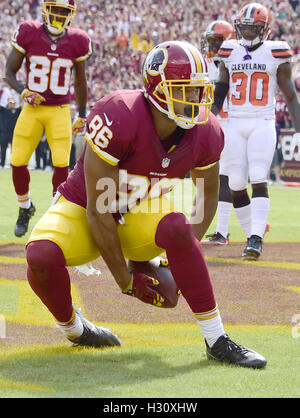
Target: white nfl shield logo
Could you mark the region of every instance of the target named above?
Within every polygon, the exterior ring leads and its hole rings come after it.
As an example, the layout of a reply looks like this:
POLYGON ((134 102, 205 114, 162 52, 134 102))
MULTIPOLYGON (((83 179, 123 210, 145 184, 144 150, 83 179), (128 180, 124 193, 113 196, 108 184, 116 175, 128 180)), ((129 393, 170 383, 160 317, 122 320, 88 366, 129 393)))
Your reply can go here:
POLYGON ((170 163, 170 159, 168 158, 163 158, 162 162, 162 166, 163 168, 167 168, 168 167, 170 163))

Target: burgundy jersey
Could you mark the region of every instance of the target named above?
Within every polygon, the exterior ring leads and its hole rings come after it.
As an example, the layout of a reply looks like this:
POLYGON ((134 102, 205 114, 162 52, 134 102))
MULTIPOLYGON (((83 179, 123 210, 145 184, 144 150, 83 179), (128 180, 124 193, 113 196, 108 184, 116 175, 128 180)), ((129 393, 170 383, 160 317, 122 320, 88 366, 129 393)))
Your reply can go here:
POLYGON ((46 100, 42 105, 60 105, 70 103, 70 85, 72 69, 75 62, 86 60, 91 55, 91 41, 88 35, 82 30, 69 27, 64 35, 53 40, 46 31, 43 23, 32 21, 24 21, 19 26, 12 38, 12 44, 17 50, 25 55, 26 59, 26 86, 29 90, 37 92, 43 96, 46 100))
MULTIPOLYGON (((170 190, 170 179, 183 179, 190 170, 196 168, 206 168, 218 161, 224 145, 224 136, 220 124, 215 116, 211 113, 207 123, 203 125, 197 125, 188 131, 177 128, 171 138, 165 141, 161 141, 157 134, 149 105, 141 90, 119 90, 98 101, 88 116, 86 138, 89 144, 100 158, 113 165, 117 165, 123 174, 120 178, 120 189, 129 193, 138 185, 141 194, 140 199, 156 197, 170 190), (163 145, 166 141, 170 145, 169 150, 163 145)), ((59 187, 59 191, 68 199, 82 206, 86 207, 86 195, 83 165, 84 153, 66 181, 59 187)))

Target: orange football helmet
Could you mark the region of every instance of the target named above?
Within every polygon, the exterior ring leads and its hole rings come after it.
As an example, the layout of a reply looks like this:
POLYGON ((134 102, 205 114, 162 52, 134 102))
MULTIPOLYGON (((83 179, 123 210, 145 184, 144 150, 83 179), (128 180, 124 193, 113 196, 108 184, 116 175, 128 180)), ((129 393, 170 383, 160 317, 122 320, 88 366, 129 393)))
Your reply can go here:
POLYGON ((239 43, 243 45, 248 47, 252 47, 261 43, 266 40, 270 32, 270 28, 271 16, 269 10, 264 6, 258 3, 249 3, 242 8, 238 14, 235 20, 234 25, 235 29, 236 37, 239 43))
POLYGON ((233 26, 229 23, 223 20, 216 20, 211 22, 204 33, 201 40, 201 50, 202 54, 206 56, 207 58, 211 58, 215 57, 218 51, 222 44, 224 40, 234 39, 234 30, 233 26))

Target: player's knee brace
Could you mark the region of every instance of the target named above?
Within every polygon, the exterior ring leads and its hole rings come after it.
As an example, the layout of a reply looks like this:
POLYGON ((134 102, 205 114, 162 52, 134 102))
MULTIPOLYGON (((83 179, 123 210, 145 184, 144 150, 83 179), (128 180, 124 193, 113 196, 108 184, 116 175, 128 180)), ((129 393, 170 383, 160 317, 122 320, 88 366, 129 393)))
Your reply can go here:
POLYGON ((262 182, 264 183, 252 184, 253 191, 252 196, 252 198, 263 197, 268 198, 269 196, 268 192, 267 183, 266 182, 262 182))
POLYGON ((219 178, 220 178, 219 198, 219 201, 227 202, 231 203, 232 201, 232 197, 231 190, 230 190, 228 182, 229 180, 228 176, 222 175, 220 174, 219 178))
POLYGON ((233 195, 233 204, 234 208, 239 208, 244 207, 250 205, 250 199, 246 189, 244 191, 240 193, 234 192, 233 195))

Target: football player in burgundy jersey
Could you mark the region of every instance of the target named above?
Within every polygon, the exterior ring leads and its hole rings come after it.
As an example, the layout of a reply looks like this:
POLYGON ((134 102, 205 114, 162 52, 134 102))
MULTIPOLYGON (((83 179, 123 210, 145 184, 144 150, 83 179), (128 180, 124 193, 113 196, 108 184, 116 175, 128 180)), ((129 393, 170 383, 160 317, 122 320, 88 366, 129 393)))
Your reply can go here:
POLYGON ((206 63, 199 51, 188 42, 170 41, 158 45, 147 55, 143 68, 144 90, 122 90, 116 91, 98 101, 88 116, 85 151, 66 181, 60 185, 52 206, 36 225, 27 244, 28 279, 32 288, 51 312, 68 339, 80 345, 99 347, 120 344, 119 340, 109 331, 87 322, 73 305, 70 289, 70 278, 66 266, 82 264, 102 256, 123 294, 137 297, 145 303, 163 307, 164 299, 155 289, 155 282, 148 275, 128 270, 126 259, 137 261, 146 261, 161 255, 165 250, 174 280, 191 309, 204 335, 208 357, 246 367, 261 368, 267 364, 265 358, 259 354, 235 343, 225 333, 200 242, 215 214, 218 198, 219 174, 218 163, 224 143, 223 131, 217 119, 210 111, 213 101, 213 86, 208 78, 206 63), (183 179, 189 171, 196 187, 196 196, 190 222, 165 196, 178 179, 183 179))
POLYGON ((247 239, 247 243, 242 255, 245 260, 256 260, 260 257, 262 250, 262 242, 264 234, 267 230, 267 221, 270 205, 267 184, 268 174, 272 161, 276 144, 275 113, 275 94, 278 86, 286 100, 289 112, 294 124, 295 134, 294 139, 295 143, 300 137, 300 107, 293 82, 291 78, 291 66, 292 52, 288 44, 282 41, 271 41, 267 40, 270 30, 270 12, 266 7, 258 3, 249 3, 242 8, 237 16, 234 24, 237 42, 225 41, 219 50, 218 56, 222 61, 219 66, 219 77, 215 89, 215 101, 212 110, 216 115, 220 111, 224 99, 227 95, 229 89, 230 97, 228 107, 228 122, 224 128, 226 142, 222 156, 222 171, 229 176, 229 186, 232 191, 234 210, 247 239), (251 201, 247 191, 248 177, 251 183, 252 193, 251 201))
POLYGON ((15 235, 19 237, 24 235, 27 231, 30 218, 35 213, 35 208, 30 198, 29 185, 30 177, 27 165, 32 154, 38 145, 44 133, 50 146, 54 170, 52 180, 54 195, 59 184, 67 178, 72 139, 72 135, 84 130, 86 114, 87 92, 87 82, 85 72, 85 62, 91 53, 91 41, 89 37, 84 31, 70 27, 76 12, 75 0, 54 1, 42 0, 42 7, 43 22, 25 21, 21 23, 12 38, 12 48, 7 59, 5 79, 8 84, 19 93, 24 101, 24 106, 18 119, 14 132, 11 158, 13 181, 19 204, 19 214, 15 229, 15 235), (74 75, 74 84, 79 116, 72 125, 70 110, 70 86, 72 71, 74 75), (17 80, 17 75, 25 58, 26 77, 25 84, 17 80))

